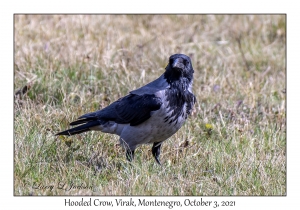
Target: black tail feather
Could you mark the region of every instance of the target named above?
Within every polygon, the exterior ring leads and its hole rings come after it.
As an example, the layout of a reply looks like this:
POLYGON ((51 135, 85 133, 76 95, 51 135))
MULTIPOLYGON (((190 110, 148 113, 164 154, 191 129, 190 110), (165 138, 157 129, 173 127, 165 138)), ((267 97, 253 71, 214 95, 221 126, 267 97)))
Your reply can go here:
MULTIPOLYGON (((58 133, 54 135, 67 135, 69 136, 82 133, 85 132, 90 131, 90 128, 95 126, 99 125, 99 122, 97 121, 89 121, 91 122, 87 122, 87 123, 74 128, 69 129, 58 133)), ((78 125, 76 124, 69 124, 72 125, 78 125)), ((76 122, 80 121, 79 119, 78 121, 74 121, 76 122)))

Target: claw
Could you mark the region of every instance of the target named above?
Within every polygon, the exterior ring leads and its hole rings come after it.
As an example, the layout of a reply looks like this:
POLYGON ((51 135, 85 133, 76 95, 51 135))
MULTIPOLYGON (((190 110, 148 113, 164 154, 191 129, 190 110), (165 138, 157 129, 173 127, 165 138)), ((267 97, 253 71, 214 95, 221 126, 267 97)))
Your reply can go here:
POLYGON ((126 149, 126 156, 127 160, 131 162, 134 158, 134 149, 132 152, 129 148, 127 151, 126 149))

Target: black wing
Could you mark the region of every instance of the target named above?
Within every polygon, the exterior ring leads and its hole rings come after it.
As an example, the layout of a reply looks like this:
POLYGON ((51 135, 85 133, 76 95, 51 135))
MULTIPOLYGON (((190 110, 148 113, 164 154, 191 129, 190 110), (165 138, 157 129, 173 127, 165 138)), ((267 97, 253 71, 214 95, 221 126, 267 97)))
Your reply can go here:
POLYGON ((91 113, 86 114, 78 118, 80 119, 69 124, 71 125, 77 125, 97 120, 100 121, 114 121, 120 124, 125 124, 130 123, 131 127, 137 125, 145 121, 151 117, 151 112, 160 109, 162 103, 161 99, 153 94, 135 95, 137 94, 130 94, 122 98, 121 98, 107 107, 101 110, 91 113))

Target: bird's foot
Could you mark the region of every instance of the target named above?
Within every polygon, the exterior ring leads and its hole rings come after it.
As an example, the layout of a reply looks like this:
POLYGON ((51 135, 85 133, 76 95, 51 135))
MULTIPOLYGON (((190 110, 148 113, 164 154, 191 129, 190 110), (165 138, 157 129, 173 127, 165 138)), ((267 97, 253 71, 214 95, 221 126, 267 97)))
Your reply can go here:
POLYGON ((129 148, 127 151, 126 149, 126 156, 127 160, 131 162, 134 158, 134 150, 131 151, 129 148))
POLYGON ((153 145, 152 149, 152 153, 156 161, 160 166, 161 164, 159 158, 160 154, 161 144, 161 142, 155 142, 153 145))

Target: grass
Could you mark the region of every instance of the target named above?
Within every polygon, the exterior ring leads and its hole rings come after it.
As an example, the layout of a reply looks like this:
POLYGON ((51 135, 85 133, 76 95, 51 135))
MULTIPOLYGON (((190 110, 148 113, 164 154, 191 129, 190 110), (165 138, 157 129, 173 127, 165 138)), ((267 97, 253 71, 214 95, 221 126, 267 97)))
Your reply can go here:
POLYGON ((15 15, 15 63, 14 78, 15 96, 14 129, 14 195, 286 195, 286 52, 286 15, 15 15), (118 137, 100 132, 91 132, 70 137, 56 137, 54 134, 69 127, 68 123, 85 113, 101 109, 132 90, 148 83, 162 74, 170 56, 175 53, 184 53, 191 57, 195 71, 193 91, 198 101, 191 116, 183 127, 173 136, 163 144, 161 157, 162 167, 158 166, 152 157, 150 145, 143 145, 136 150, 135 160, 131 163, 127 162, 123 151, 118 144, 118 137))

